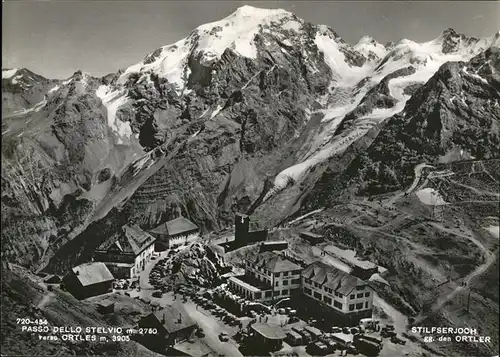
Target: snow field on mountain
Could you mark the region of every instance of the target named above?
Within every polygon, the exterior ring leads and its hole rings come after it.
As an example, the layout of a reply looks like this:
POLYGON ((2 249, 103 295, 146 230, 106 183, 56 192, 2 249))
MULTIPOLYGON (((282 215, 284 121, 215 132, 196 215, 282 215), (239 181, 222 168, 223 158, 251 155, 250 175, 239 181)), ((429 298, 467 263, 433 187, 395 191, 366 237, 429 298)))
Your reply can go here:
POLYGON ((425 188, 416 192, 417 197, 418 197, 421 202, 427 205, 437 206, 442 205, 446 205, 447 203, 440 194, 439 192, 432 188, 425 188))
MULTIPOLYGON (((132 73, 142 73, 151 71, 165 78, 171 83, 175 85, 178 90, 182 90, 185 86, 185 79, 190 75, 186 71, 188 58, 191 54, 197 57, 201 54, 201 64, 207 64, 220 58, 226 49, 230 48, 241 56, 253 59, 257 58, 257 50, 254 40, 256 34, 261 30, 262 26, 267 26, 275 22, 282 21, 293 14, 280 9, 271 10, 257 9, 250 6, 242 6, 236 12, 221 20, 199 26, 187 37, 171 45, 162 47, 161 52, 152 63, 147 64, 143 61, 127 68, 118 80, 118 84, 124 84, 132 73)), ((300 29, 300 22, 291 19, 286 24, 288 29, 300 29)))
POLYGON ((129 139, 132 134, 132 130, 130 126, 130 122, 123 122, 116 117, 116 113, 119 107, 127 103, 128 99, 124 93, 120 91, 111 91, 109 87, 105 85, 101 85, 96 91, 96 95, 100 98, 103 104, 107 110, 107 124, 113 131, 117 136, 117 144, 123 144, 123 138, 129 139))
MULTIPOLYGON (((386 56, 380 63, 386 62, 380 67, 374 70, 373 64, 366 63, 361 68, 348 65, 344 54, 340 51, 338 43, 326 35, 318 32, 315 38, 315 43, 319 50, 324 53, 325 62, 332 70, 332 85, 336 91, 340 88, 352 88, 363 78, 370 77, 370 81, 361 90, 349 103, 334 101, 331 106, 322 111, 325 115, 321 123, 329 123, 317 136, 310 147, 309 152, 302 161, 284 170, 277 175, 274 182, 275 190, 283 189, 291 178, 296 181, 303 177, 309 168, 341 152, 367 133, 374 126, 383 120, 401 112, 410 96, 404 94, 404 89, 409 85, 416 83, 425 83, 434 75, 441 65, 449 61, 459 61, 470 60, 482 47, 494 41, 490 39, 482 40, 470 46, 461 46, 456 53, 442 54, 443 37, 441 36, 434 40, 423 43, 418 43, 405 39, 400 41, 386 56), (411 65, 416 68, 416 72, 412 75, 393 78, 388 83, 390 95, 398 101, 393 108, 382 109, 376 108, 369 114, 357 119, 347 131, 340 136, 332 137, 336 129, 343 119, 345 115, 357 107, 365 94, 386 76, 395 71, 411 65)), ((367 37, 361 39, 355 47, 366 53, 370 50, 378 55, 384 54, 385 47, 367 37)))
POLYGON ((368 36, 363 36, 359 41, 354 47, 354 49, 361 53, 367 58, 372 51, 379 59, 384 57, 387 53, 387 49, 381 44, 377 42, 372 38, 368 36))
POLYGON ((361 67, 351 66, 347 63, 344 53, 341 52, 339 48, 339 44, 328 36, 318 32, 314 41, 319 50, 324 54, 325 63, 329 66, 335 79, 339 78, 343 86, 348 86, 353 85, 368 74, 371 68, 371 67, 368 63, 361 67))
POLYGON ((2 79, 8 79, 14 76, 18 70, 17 68, 13 68, 15 69, 10 69, 6 70, 2 69, 2 79))
POLYGON ((499 231, 500 227, 497 225, 491 225, 485 228, 485 229, 494 236, 494 237, 499 238, 499 231))

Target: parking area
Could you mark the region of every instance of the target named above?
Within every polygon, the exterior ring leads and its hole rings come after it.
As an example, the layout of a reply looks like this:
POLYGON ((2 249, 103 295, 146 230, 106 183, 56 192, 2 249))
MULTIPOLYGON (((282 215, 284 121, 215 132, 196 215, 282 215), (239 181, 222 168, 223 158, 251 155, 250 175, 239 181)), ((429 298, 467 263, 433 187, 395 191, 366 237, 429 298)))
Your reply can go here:
POLYGON ((393 326, 374 322, 365 326, 350 328, 333 327, 324 321, 317 321, 302 313, 301 309, 291 301, 281 301, 273 307, 249 301, 228 290, 225 283, 213 289, 205 288, 177 281, 171 277, 174 263, 173 258, 179 251, 169 250, 157 255, 148 265, 137 281, 118 282, 117 286, 122 293, 146 303, 156 310, 181 300, 187 312, 201 329, 200 339, 220 355, 231 356, 239 356, 248 355, 248 347, 255 343, 253 339, 256 335, 251 327, 254 324, 262 324, 282 330, 286 337, 273 352, 276 355, 297 354, 301 356, 337 356, 362 354, 367 355, 391 356, 398 355, 413 355, 412 351, 422 351, 421 346, 398 335, 393 326))

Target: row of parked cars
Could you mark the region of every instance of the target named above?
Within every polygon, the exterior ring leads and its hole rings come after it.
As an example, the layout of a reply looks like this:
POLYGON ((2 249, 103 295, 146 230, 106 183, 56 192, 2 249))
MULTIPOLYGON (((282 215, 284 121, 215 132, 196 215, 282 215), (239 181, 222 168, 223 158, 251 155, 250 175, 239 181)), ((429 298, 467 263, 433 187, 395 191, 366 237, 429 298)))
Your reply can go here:
POLYGON ((121 290, 121 289, 125 290, 129 288, 129 282, 125 279, 118 279, 120 280, 115 280, 113 283, 113 288, 117 290, 121 290))
POLYGON ((237 317, 216 304, 207 298, 196 294, 192 297, 193 301, 211 312, 215 316, 219 317, 225 323, 231 326, 237 326, 240 322, 237 317))
MULTIPOLYGON (((163 278, 169 276, 172 269, 172 259, 175 254, 178 253, 178 249, 170 249, 167 253, 167 257, 158 261, 156 265, 152 269, 149 278, 150 284, 154 286, 156 289, 160 289, 164 284, 163 278)), ((150 259, 154 260, 157 259, 155 255, 150 259)))

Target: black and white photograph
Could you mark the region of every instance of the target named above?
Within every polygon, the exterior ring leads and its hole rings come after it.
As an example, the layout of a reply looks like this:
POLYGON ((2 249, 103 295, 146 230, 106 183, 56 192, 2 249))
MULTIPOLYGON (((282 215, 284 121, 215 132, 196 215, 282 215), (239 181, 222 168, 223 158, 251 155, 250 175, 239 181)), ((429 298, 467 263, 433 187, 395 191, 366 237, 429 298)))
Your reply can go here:
POLYGON ((244 357, 378 356, 383 357, 499 357, 500 82, 500 1, 236 1, 2 0, 1 247, 1 356, 244 357))

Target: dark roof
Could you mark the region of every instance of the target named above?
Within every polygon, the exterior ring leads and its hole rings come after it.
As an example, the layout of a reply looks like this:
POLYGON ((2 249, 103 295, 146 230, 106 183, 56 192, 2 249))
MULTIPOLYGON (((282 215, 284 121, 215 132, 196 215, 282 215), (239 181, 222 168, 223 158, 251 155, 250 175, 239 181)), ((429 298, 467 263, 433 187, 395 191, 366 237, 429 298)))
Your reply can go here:
POLYGON ((308 231, 302 231, 298 234, 307 236, 311 238, 319 239, 324 237, 323 235, 315 233, 308 231))
POLYGON ((166 306, 163 310, 158 310, 146 316, 143 321, 151 320, 156 320, 154 325, 150 325, 153 326, 159 324, 163 326, 168 333, 172 333, 191 327, 195 325, 194 321, 191 319, 185 310, 180 304, 175 306, 166 306))
POLYGON ((184 233, 194 231, 200 229, 195 224, 186 218, 181 216, 177 218, 163 223, 158 226, 150 231, 151 233, 160 234, 165 234, 171 236, 173 236, 184 233))
POLYGON ((334 267, 318 261, 311 264, 302 271, 302 276, 327 287, 342 294, 347 295, 357 286, 366 285, 366 283, 360 279, 334 267))
POLYGON ((93 263, 88 263, 77 266, 72 268, 72 271, 80 282, 82 286, 87 286, 92 285, 103 282, 115 280, 113 276, 104 263, 100 262, 95 262, 93 263))
POLYGON ((129 253, 137 256, 154 242, 155 238, 142 230, 142 229, 135 225, 124 225, 119 232, 112 236, 99 246, 97 250, 102 251, 107 251, 111 249, 116 249, 122 253, 129 253))
POLYGON ((300 334, 293 330, 291 330, 286 333, 292 336, 292 337, 296 339, 300 339, 302 336, 300 334))
POLYGON ((262 336, 268 339, 274 339, 272 340, 281 339, 285 339, 286 335, 283 329, 279 326, 273 326, 263 323, 256 323, 251 326, 253 330, 262 336))
POLYGON ((254 262, 254 266, 259 268, 264 267, 273 273, 289 271, 299 270, 303 268, 290 260, 284 257, 273 252, 267 252, 260 253, 257 257, 254 262))

